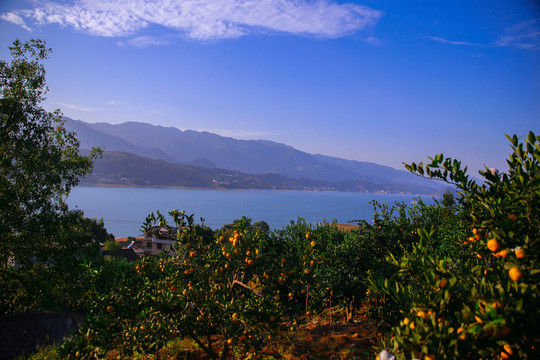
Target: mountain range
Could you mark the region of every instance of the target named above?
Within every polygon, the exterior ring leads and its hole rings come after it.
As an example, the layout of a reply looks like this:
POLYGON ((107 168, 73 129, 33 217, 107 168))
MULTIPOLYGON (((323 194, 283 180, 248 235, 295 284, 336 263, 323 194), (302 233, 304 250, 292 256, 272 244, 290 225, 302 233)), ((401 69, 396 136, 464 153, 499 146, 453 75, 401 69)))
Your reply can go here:
POLYGON ((83 183, 118 184, 140 186, 179 186, 201 188, 236 188, 325 190, 425 194, 434 194, 442 187, 436 182, 420 178, 405 171, 369 162, 362 162, 303 152, 285 144, 264 140, 239 140, 207 132, 201 132, 134 122, 128 122, 121 124, 89 123, 64 117, 66 129, 76 132, 82 149, 101 147, 105 150, 103 158, 96 161, 93 175, 83 183))

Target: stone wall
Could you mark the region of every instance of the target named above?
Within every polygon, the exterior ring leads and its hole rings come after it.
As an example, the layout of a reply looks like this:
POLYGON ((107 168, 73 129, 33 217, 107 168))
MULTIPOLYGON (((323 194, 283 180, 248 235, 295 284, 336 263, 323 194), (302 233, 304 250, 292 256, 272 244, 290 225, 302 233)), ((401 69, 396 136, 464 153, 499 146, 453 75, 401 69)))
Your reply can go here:
POLYGON ((76 331, 81 327, 84 320, 84 315, 77 313, 62 311, 42 311, 7 315, 0 318, 0 339, 2 339, 2 344, 0 347, 0 359, 12 359, 22 354, 32 352, 38 346, 44 346, 60 342, 69 334, 76 331))

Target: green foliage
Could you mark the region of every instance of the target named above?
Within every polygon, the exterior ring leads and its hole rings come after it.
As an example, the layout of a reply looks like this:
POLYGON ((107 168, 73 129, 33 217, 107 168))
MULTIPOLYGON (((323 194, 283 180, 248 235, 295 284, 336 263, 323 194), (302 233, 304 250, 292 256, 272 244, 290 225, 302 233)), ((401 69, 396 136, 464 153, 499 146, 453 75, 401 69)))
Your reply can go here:
POLYGON ((107 239, 103 247, 103 250, 107 251, 111 251, 112 253, 116 253, 122 248, 121 244, 117 242, 113 239, 109 239, 108 241, 107 239))
POLYGON ((150 214, 143 227, 157 235, 176 239, 177 256, 171 257, 165 254, 155 258, 146 258, 135 264, 115 263, 111 258, 99 266, 88 266, 86 278, 88 292, 83 296, 91 302, 84 304, 90 311, 84 328, 64 344, 61 350, 65 355, 79 353, 85 356, 105 356, 108 348, 113 348, 125 356, 156 351, 172 338, 178 336, 192 338, 212 359, 220 356, 209 337, 221 335, 221 358, 225 358, 231 349, 245 355, 259 349, 268 341, 268 335, 278 336, 278 332, 285 326, 284 319, 290 327, 298 324, 297 315, 300 309, 305 309, 306 296, 300 289, 310 275, 282 258, 285 244, 251 226, 249 217, 235 221, 231 230, 225 230, 215 235, 209 228, 194 223, 193 216, 173 209, 166 218, 162 213, 150 214), (115 264, 121 268, 109 268, 115 264))
POLYGON ((469 178, 459 161, 444 158, 442 154, 435 156, 427 166, 412 164, 406 166, 412 172, 453 183, 459 188, 461 196, 459 200, 469 224, 469 235, 455 241, 461 249, 448 256, 430 250, 439 235, 434 231, 419 230, 421 240, 400 258, 392 257, 390 261, 400 269, 383 283, 373 284, 380 291, 384 291, 399 307, 401 320, 394 320, 390 347, 398 359, 433 355, 439 359, 468 358, 537 358, 537 329, 540 323, 538 308, 540 271, 538 267, 538 253, 540 237, 540 139, 531 132, 521 143, 516 136, 508 137, 513 148, 508 161, 509 171, 502 174, 492 168, 479 172, 485 181, 481 186, 469 178))
MULTIPOLYGON (((1 312, 32 307, 43 300, 45 291, 40 284, 49 276, 56 276, 66 270, 66 266, 73 266, 84 253, 93 246, 86 232, 80 228, 83 221, 81 213, 68 211, 64 200, 72 187, 78 184, 80 177, 90 173, 97 150, 87 157, 79 155, 79 143, 74 134, 66 131, 62 124, 60 111, 49 113, 40 106, 47 91, 45 79, 45 70, 42 64, 50 52, 43 41, 33 40, 23 43, 17 40, 10 48, 12 61, 0 60, 0 284, 3 289, 10 289, 9 295, 1 301, 1 312)), ((43 286, 55 294, 54 286, 43 286)))
MULTIPOLYGON (((150 214, 141 228, 158 237, 175 239, 176 257, 165 255, 155 258, 145 258, 133 265, 108 259, 88 265, 83 281, 87 301, 80 304, 90 314, 85 326, 78 334, 64 344, 61 351, 66 356, 78 352, 87 356, 106 356, 109 348, 125 356, 155 352, 173 337, 192 338, 212 359, 232 353, 245 357, 279 337, 284 330, 293 330, 311 314, 336 305, 346 309, 346 320, 354 320, 354 311, 366 298, 367 270, 380 277, 394 273, 397 267, 384 261, 389 252, 399 257, 419 239, 412 226, 442 219, 443 208, 437 204, 428 207, 418 198, 414 207, 374 203, 375 217, 373 226, 362 221, 358 229, 350 233, 340 231, 335 223, 324 223, 314 226, 301 219, 275 231, 266 231, 245 216, 215 232, 194 222, 194 216, 175 210, 166 216, 159 212, 150 214), (216 350, 216 334, 221 341, 216 350)), ((366 299, 376 301, 376 309, 390 306, 390 302, 384 301, 373 291, 366 299)))
POLYGON ((79 144, 74 134, 66 131, 62 125, 59 111, 52 113, 46 112, 40 105, 47 90, 45 79, 45 68, 40 62, 47 58, 50 51, 41 40, 32 40, 21 44, 17 39, 10 48, 12 57, 11 62, 0 60, 0 204, 1 208, 0 235, 2 246, 0 253, 0 266, 6 268, 9 260, 21 263, 33 261, 34 257, 40 255, 41 248, 51 241, 51 236, 56 230, 55 219, 59 213, 66 210, 64 199, 72 187, 78 183, 80 177, 91 173, 94 154, 86 158, 78 154, 79 144))

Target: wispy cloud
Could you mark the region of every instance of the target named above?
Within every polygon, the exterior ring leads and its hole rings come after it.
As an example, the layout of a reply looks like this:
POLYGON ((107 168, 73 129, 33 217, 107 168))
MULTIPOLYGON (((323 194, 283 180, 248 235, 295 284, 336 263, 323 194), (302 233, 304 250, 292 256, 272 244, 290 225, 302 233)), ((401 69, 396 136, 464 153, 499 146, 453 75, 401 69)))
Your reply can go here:
POLYGON ((100 111, 104 111, 103 109, 92 107, 78 105, 74 104, 62 103, 55 102, 52 104, 58 105, 61 107, 76 110, 90 112, 100 111))
POLYGON ((118 41, 118 45, 123 46, 144 47, 165 45, 169 43, 169 40, 164 39, 155 37, 153 36, 140 36, 124 41, 118 41))
POLYGON ((127 101, 120 101, 116 100, 115 100, 108 101, 108 104, 113 105, 122 105, 130 103, 127 101))
POLYGON ((450 44, 455 45, 475 46, 479 46, 480 44, 462 41, 458 41, 450 40, 444 38, 432 36, 427 36, 427 38, 438 42, 450 44))
MULTIPOLYGON (((325 0, 157 0, 153 1, 139 0, 76 0, 70 4, 49 1, 39 2, 36 8, 29 10, 20 10, 1 15, 4 20, 13 22, 18 21, 20 26, 26 26, 22 18, 30 19, 39 25, 56 24, 100 36, 111 37, 133 35, 152 24, 158 25, 178 31, 183 35, 196 40, 215 40, 240 37, 259 31, 267 31, 330 38, 346 36, 372 27, 382 15, 381 12, 362 5, 325 0)), ((151 38, 142 36, 132 39, 135 44, 156 45, 151 38)))
POLYGON ((32 29, 26 25, 26 24, 22 18, 22 17, 14 13, 4 13, 0 14, 0 19, 10 22, 19 26, 20 26, 26 30, 31 31, 32 29))
POLYGON ((540 49, 540 25, 538 19, 535 20, 523 21, 515 25, 509 27, 505 29, 505 33, 500 37, 496 43, 497 46, 512 47, 516 47, 524 49, 540 49))

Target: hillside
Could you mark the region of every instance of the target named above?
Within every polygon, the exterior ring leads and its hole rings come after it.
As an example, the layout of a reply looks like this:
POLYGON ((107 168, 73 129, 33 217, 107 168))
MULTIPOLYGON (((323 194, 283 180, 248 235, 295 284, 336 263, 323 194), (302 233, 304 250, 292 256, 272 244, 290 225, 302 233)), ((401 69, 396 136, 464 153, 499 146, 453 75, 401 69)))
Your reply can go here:
POLYGON ((265 189, 288 190, 337 191, 400 193, 433 194, 437 189, 433 187, 404 185, 387 183, 376 183, 360 180, 335 182, 297 178, 290 178, 279 174, 271 173, 254 175, 231 170, 204 167, 191 165, 170 163, 162 160, 144 157, 125 152, 105 151, 101 159, 96 160, 93 173, 89 178, 83 179, 82 183, 88 185, 109 185, 200 188, 215 189, 265 189))
POLYGON ((83 148, 99 146, 108 151, 128 153, 142 157, 127 159, 127 155, 109 154, 95 169, 100 171, 99 176, 95 174, 89 181, 105 183, 120 183, 121 178, 129 179, 131 185, 152 186, 222 187, 230 188, 322 189, 347 191, 433 194, 440 188, 440 184, 413 175, 405 171, 369 162, 362 162, 303 152, 287 145, 265 140, 239 140, 210 133, 189 130, 183 131, 175 128, 132 122, 115 125, 104 123, 91 123, 65 118, 67 129, 76 132, 83 148), (161 175, 154 175, 142 170, 142 164, 136 164, 146 158, 144 166, 161 175), (131 166, 121 163, 126 160, 131 166), (120 176, 119 169, 125 172, 120 176))

